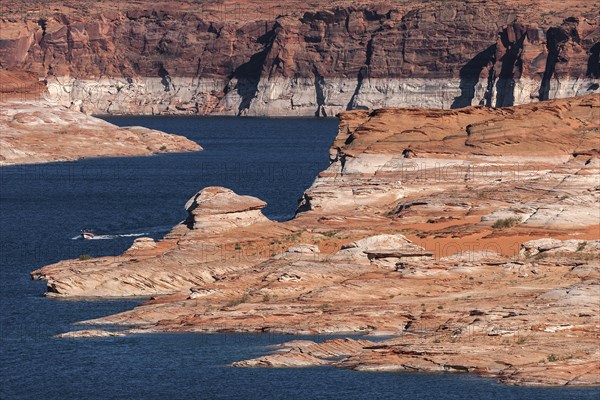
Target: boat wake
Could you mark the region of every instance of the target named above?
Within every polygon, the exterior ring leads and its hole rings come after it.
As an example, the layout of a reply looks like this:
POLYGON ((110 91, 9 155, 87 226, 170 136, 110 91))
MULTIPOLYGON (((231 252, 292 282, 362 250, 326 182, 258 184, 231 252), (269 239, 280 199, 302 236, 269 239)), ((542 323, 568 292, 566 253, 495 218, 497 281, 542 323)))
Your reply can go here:
MULTIPOLYGON (((142 232, 125 233, 113 234, 95 234, 91 237, 86 238, 85 240, 109 240, 121 238, 147 236, 152 234, 169 232, 172 228, 172 226, 164 226, 160 227, 147 228, 142 232)), ((71 238, 73 240, 84 240, 80 234, 71 238)))
MULTIPOLYGON (((84 240, 107 240, 119 238, 124 237, 135 237, 140 236, 147 235, 150 233, 143 232, 141 233, 125 234, 103 235, 94 235, 93 237, 89 237, 84 240)), ((80 234, 77 236, 70 238, 73 240, 83 239, 80 234)))

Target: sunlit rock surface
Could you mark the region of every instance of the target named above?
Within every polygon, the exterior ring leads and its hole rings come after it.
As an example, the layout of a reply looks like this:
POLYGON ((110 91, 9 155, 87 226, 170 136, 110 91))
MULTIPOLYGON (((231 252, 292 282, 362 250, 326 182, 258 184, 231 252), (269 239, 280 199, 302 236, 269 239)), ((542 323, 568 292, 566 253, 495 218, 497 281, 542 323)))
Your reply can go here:
POLYGON ((48 295, 66 297, 154 296, 150 300, 132 310, 85 323, 135 326, 135 332, 272 332, 298 334, 359 333, 391 337, 380 343, 346 340, 316 344, 291 342, 274 354, 234 364, 238 366, 270 367, 328 365, 371 371, 430 371, 473 372, 511 384, 542 385, 598 385, 598 358, 599 218, 598 212, 599 94, 496 110, 479 107, 451 110, 388 109, 342 113, 339 132, 330 152, 332 163, 307 190, 296 218, 285 222, 268 221, 260 212, 264 202, 217 187, 204 188, 187 203, 189 217, 160 241, 139 240, 120 257, 62 261, 33 272, 33 278, 48 280, 48 295))

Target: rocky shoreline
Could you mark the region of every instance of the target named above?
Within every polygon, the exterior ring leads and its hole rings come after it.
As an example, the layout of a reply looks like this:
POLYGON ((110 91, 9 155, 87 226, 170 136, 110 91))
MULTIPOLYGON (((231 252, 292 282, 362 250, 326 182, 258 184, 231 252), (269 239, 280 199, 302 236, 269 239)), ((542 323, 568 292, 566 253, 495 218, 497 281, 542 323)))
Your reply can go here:
POLYGON ((41 102, 6 102, 0 104, 0 166, 16 165, 78 160, 83 158, 102 157, 118 157, 147 156, 161 153, 197 151, 203 150, 198 144, 184 137, 138 126, 130 127, 119 127, 100 119, 61 107, 41 102))
POLYGON ((153 296, 150 300, 132 310, 82 323, 129 326, 128 332, 204 332, 357 333, 391 336, 384 341, 336 340, 319 344, 293 341, 283 345, 278 353, 233 364, 239 367, 277 367, 327 365, 370 371, 383 370, 474 372, 508 384, 531 385, 599 385, 598 368, 600 218, 598 214, 600 155, 600 94, 500 109, 469 107, 458 110, 389 109, 342 112, 338 134, 330 152, 331 164, 306 191, 295 218, 285 222, 271 222, 261 212, 265 202, 218 187, 204 188, 185 204, 189 217, 159 241, 141 237, 122 256, 63 261, 32 272, 32 278, 47 280, 49 297, 110 297, 153 296))

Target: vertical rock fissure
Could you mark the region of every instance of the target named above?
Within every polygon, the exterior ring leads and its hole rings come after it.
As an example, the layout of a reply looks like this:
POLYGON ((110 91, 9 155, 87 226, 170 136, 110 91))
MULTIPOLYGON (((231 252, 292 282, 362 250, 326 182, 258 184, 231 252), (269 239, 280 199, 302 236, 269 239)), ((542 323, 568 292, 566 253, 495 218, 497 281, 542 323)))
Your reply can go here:
POLYGON ((363 84, 364 78, 368 79, 369 77, 370 68, 373 51, 372 47, 373 43, 374 34, 373 34, 367 44, 366 50, 365 65, 360 68, 357 74, 357 84, 355 88, 354 92, 350 100, 347 105, 346 110, 359 109, 365 109, 368 107, 362 107, 357 104, 357 98, 359 94, 363 84))
POLYGON ((558 37, 560 30, 557 28, 550 28, 546 33, 546 40, 547 38, 546 46, 548 50, 548 56, 546 59, 546 66, 540 87, 539 96, 540 100, 548 100, 550 97, 550 84, 556 70, 556 63, 558 59, 559 46, 558 37))
POLYGON ((257 41, 264 44, 264 48, 259 52, 252 55, 249 61, 239 66, 233 73, 233 77, 237 78, 236 90, 241 99, 238 109, 238 115, 244 114, 250 107, 253 99, 258 96, 258 88, 264 67, 265 61, 268 55, 272 50, 275 37, 275 28, 260 37, 257 41))
POLYGON ((203 69, 201 57, 199 57, 198 60, 196 70, 196 76, 200 79, 202 75, 203 69))
POLYGON ((67 25, 66 40, 67 44, 66 59, 70 64, 73 60, 73 54, 74 40, 73 38, 71 29, 72 29, 70 25, 67 25))
POLYGON ((47 21, 48 20, 41 18, 37 21, 39 26, 41 27, 42 31, 42 38, 46 37, 47 21))
POLYGON ((165 66, 161 64, 159 68, 158 74, 161 79, 161 82, 164 87, 164 91, 166 92, 170 92, 171 90, 172 82, 171 84, 171 79, 168 72, 164 67, 165 66))
POLYGON ((590 78, 596 79, 600 78, 600 42, 594 45, 591 49, 587 67, 586 76, 590 78))
POLYGON ((316 66, 313 67, 314 78, 314 82, 316 98, 316 102, 317 108, 315 112, 315 116, 327 116, 324 107, 325 101, 325 97, 323 89, 324 83, 324 78, 319 72, 316 66))
POLYGON ((495 70, 493 66, 495 62, 495 55, 490 66, 488 75, 486 91, 483 99, 484 105, 488 107, 492 107, 493 103, 494 83, 496 79, 496 75, 495 70))
MULTIPOLYGON (((455 98, 450 108, 460 108, 470 106, 475 96, 475 88, 479 81, 481 74, 485 68, 494 64, 494 57, 496 50, 496 45, 494 44, 478 54, 465 64, 459 71, 460 81, 460 86, 461 94, 455 98)), ((489 78, 488 80, 488 89, 486 92, 486 99, 489 91, 489 78)), ((490 68, 491 72, 494 68, 490 68)))
POLYGON ((522 74, 522 59, 523 45, 526 37, 525 33, 513 43, 510 43, 507 32, 505 31, 501 33, 501 39, 507 51, 501 59, 502 63, 501 70, 496 85, 497 94, 495 107, 500 107, 513 106, 515 102, 515 87, 516 79, 520 78, 522 74))

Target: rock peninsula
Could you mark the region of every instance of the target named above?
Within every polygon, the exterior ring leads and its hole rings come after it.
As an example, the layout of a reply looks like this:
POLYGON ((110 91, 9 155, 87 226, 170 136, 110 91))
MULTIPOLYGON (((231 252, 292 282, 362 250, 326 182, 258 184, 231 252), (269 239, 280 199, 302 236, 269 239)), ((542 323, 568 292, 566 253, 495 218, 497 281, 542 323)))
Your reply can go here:
POLYGON ((145 296, 151 298, 135 309, 83 323, 119 325, 134 332, 252 332, 362 334, 368 337, 320 342, 292 341, 258 359, 235 362, 236 367, 292 367, 330 365, 364 371, 474 372, 513 385, 599 385, 599 343, 600 215, 597 208, 600 197, 600 94, 494 109, 476 105, 449 111, 405 108, 348 111, 340 114, 339 132, 330 150, 331 164, 305 192, 294 219, 284 222, 269 221, 261 212, 265 202, 218 187, 204 188, 187 202, 188 217, 161 240, 140 237, 122 256, 63 261, 32 272, 32 278, 48 281, 48 296, 71 298, 145 296))

